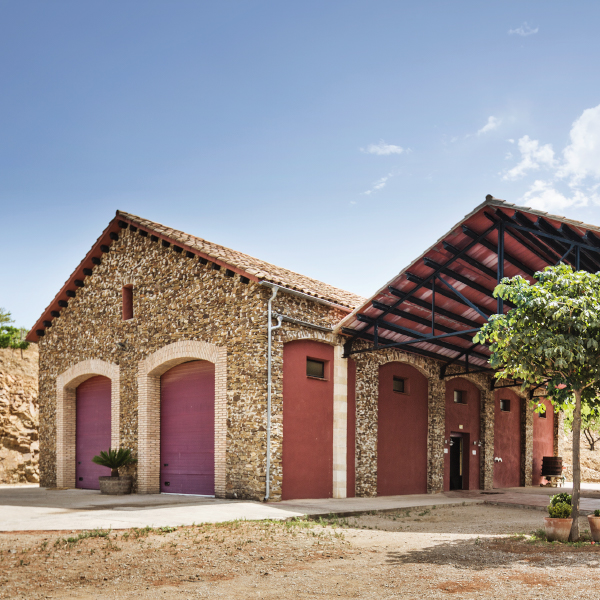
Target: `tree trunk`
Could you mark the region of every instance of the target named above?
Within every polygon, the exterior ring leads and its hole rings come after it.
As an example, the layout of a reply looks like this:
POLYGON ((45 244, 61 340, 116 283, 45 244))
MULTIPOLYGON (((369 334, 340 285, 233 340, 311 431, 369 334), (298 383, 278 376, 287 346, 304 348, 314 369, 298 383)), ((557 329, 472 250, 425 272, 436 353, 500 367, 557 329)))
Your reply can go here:
POLYGON ((119 473, 118 468, 114 468, 112 469, 111 470, 111 477, 118 477, 119 475, 119 473))
POLYGON ((581 390, 574 391, 575 399, 575 405, 572 428, 573 437, 572 441, 573 445, 572 451, 573 463, 573 482, 572 505, 572 511, 571 515, 573 520, 569 541, 578 541, 579 537, 579 516, 581 471, 580 466, 580 445, 581 423, 581 390))

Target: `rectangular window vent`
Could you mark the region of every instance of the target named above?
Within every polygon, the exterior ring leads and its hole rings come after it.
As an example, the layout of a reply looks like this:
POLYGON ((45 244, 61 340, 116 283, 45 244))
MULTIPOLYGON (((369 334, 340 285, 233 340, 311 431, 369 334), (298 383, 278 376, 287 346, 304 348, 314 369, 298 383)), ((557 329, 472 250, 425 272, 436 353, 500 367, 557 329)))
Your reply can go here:
POLYGON ((307 357, 306 372, 306 376, 323 379, 325 378, 325 362, 308 358, 307 357))
POLYGON ((462 390, 454 390, 454 402, 460 404, 467 404, 466 392, 462 390))
POLYGON ((128 320, 133 318, 133 285, 125 285, 122 290, 122 320, 128 320))
POLYGON ((508 399, 501 399, 500 402, 500 410, 504 412, 510 412, 510 400, 508 399))
POLYGON ((545 410, 542 412, 538 413, 540 419, 546 419, 547 414, 545 410))
POLYGON ((393 379, 393 391, 396 392, 401 393, 405 393, 406 391, 406 380, 403 378, 398 377, 394 376, 393 379))

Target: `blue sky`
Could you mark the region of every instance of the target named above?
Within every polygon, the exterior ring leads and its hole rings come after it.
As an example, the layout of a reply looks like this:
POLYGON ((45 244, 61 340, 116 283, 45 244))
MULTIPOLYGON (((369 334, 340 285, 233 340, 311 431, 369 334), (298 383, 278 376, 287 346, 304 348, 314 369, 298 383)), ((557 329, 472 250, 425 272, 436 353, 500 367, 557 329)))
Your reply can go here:
POLYGON ((180 229, 364 295, 371 294, 489 194, 600 225, 600 87, 598 75, 600 4, 596 2, 525 2, 259 1, 49 1, 0 2, 0 207, 2 216, 0 305, 12 312, 19 326, 31 326, 119 208, 180 229))

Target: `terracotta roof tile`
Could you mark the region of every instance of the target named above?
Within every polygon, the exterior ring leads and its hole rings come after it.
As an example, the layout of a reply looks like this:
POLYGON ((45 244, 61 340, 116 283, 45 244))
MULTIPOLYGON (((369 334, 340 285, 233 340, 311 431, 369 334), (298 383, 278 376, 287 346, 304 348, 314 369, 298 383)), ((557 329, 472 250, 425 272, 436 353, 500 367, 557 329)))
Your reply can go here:
POLYGON ((322 282, 266 262, 248 255, 166 226, 122 211, 117 211, 117 215, 135 223, 141 227, 153 231, 198 251, 209 257, 222 261, 259 279, 285 287, 353 309, 359 306, 365 302, 365 298, 322 282))

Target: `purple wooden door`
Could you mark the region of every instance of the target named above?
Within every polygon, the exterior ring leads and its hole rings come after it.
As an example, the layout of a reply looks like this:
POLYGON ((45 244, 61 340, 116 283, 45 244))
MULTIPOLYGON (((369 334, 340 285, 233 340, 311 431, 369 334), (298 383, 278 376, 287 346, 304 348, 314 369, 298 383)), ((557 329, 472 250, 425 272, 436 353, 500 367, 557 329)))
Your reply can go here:
POLYGON ((214 495, 214 421, 215 375, 214 364, 206 361, 191 361, 172 368, 161 376, 161 492, 185 494, 214 495))
POLYGON ((111 380, 103 376, 96 376, 87 380, 78 386, 76 390, 76 487, 84 489, 99 489, 99 476, 110 476, 110 469, 92 463, 92 458, 101 452, 109 449, 111 442, 111 380))

